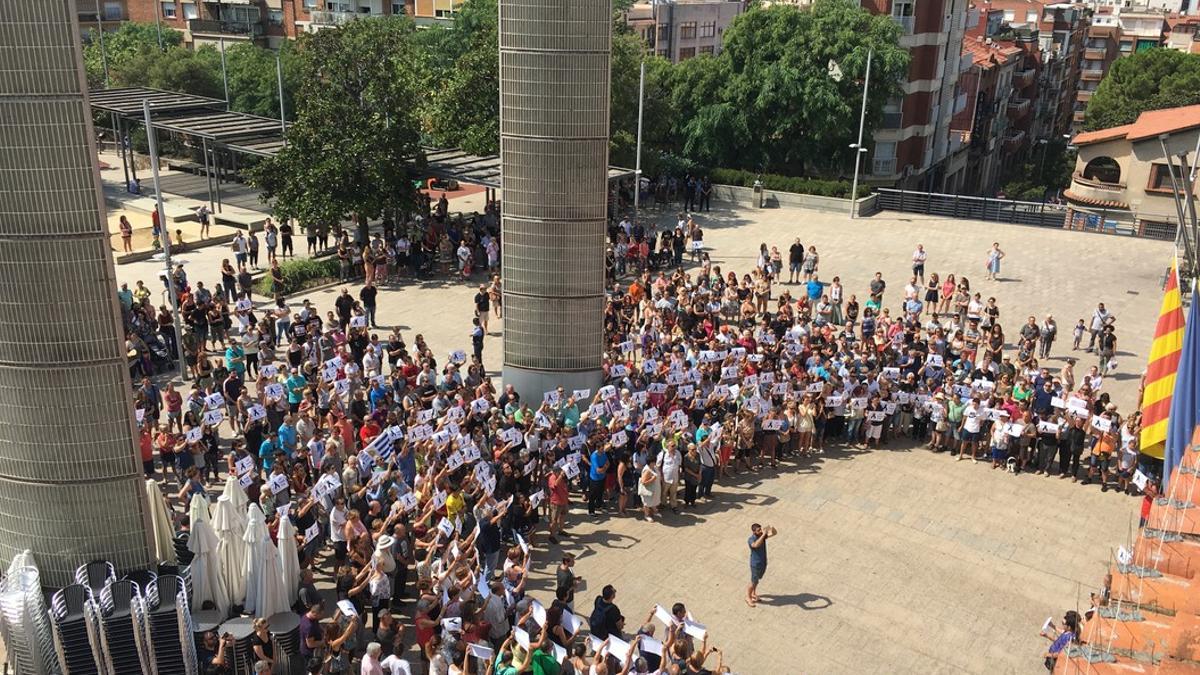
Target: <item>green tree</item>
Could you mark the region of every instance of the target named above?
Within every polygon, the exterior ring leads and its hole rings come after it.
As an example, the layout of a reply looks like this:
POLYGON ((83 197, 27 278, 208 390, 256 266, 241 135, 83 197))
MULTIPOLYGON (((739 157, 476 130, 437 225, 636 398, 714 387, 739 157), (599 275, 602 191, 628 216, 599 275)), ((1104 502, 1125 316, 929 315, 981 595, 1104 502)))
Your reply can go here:
POLYGON ((142 51, 134 55, 115 69, 110 65, 111 85, 122 87, 147 87, 221 99, 224 95, 220 73, 220 56, 215 48, 206 46, 195 50, 180 46, 173 46, 160 53, 157 49, 142 51))
POLYGON ((610 70, 610 163, 629 168, 635 167, 640 68, 644 60, 646 64, 646 75, 643 123, 643 170, 650 174, 648 166, 651 154, 667 145, 673 111, 669 108, 671 91, 669 76, 672 66, 667 60, 651 55, 644 42, 623 24, 616 24, 613 28, 610 70))
MULTIPOLYGON (((130 22, 121 23, 117 30, 105 32, 103 42, 103 56, 101 50, 101 41, 95 29, 88 29, 83 42, 83 54, 89 87, 98 88, 103 87, 105 83, 104 65, 106 59, 111 79, 112 72, 121 71, 127 66, 129 61, 145 53, 159 51, 158 30, 155 25, 130 22)), ((176 47, 182 45, 182 33, 167 27, 162 27, 162 43, 164 48, 176 47)))
POLYGON ((1200 103, 1200 55, 1183 53, 1172 49, 1155 48, 1133 54, 1115 61, 1088 104, 1085 125, 1085 130, 1095 130, 1131 123, 1144 111, 1169 108, 1200 103))
POLYGON ((848 145, 856 140, 858 115, 868 51, 873 51, 866 133, 869 137, 879 120, 884 102, 896 92, 909 64, 909 52, 898 46, 899 28, 889 17, 873 15, 849 0, 818 0, 806 8, 777 5, 764 9, 754 8, 738 17, 725 33, 722 52, 714 58, 685 62, 677 75, 674 99, 678 106, 676 131, 682 140, 685 154, 703 162, 746 168, 762 168, 788 174, 802 174, 811 168, 827 170, 844 168, 854 156, 848 145), (838 81, 828 75, 827 65, 836 60, 844 76, 838 81))
POLYGON ((251 183, 262 190, 264 201, 272 200, 275 213, 282 218, 294 218, 307 226, 324 227, 355 214, 374 219, 413 206, 416 193, 409 164, 420 155, 419 123, 415 106, 420 97, 413 64, 418 62, 412 39, 415 29, 411 20, 398 16, 355 20, 337 28, 304 35, 294 47, 300 84, 295 124, 288 129, 286 146, 276 155, 261 162, 249 172, 251 183))
POLYGON ((456 14, 453 28, 440 30, 434 29, 421 31, 422 46, 427 48, 424 69, 428 75, 423 88, 431 94, 423 113, 425 128, 434 144, 443 147, 458 147, 469 153, 483 155, 496 154, 499 149, 499 69, 497 11, 496 0, 467 0, 456 14))
POLYGON ((295 119, 295 94, 300 87, 299 69, 291 41, 285 41, 278 52, 248 43, 243 43, 226 47, 226 68, 229 87, 230 105, 233 110, 277 119, 280 113, 276 62, 277 54, 282 66, 285 110, 289 120, 295 119))

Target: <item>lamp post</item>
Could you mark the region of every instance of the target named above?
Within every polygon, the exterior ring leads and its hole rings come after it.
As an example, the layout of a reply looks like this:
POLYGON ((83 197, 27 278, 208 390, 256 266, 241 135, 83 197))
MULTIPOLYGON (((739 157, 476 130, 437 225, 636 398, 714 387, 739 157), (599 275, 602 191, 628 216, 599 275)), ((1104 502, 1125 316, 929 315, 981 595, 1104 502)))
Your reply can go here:
POLYGON ((643 59, 640 66, 639 87, 638 110, 635 168, 634 204, 635 216, 635 220, 639 217, 640 201, 641 155, 643 123, 643 110, 645 75, 645 60, 643 59))
POLYGON ((159 164, 157 154, 156 134, 152 125, 149 99, 143 99, 143 108, 152 173, 154 181, 156 198, 156 208, 158 212, 160 228, 160 237, 163 250, 167 287, 172 310, 174 329, 174 337, 181 376, 186 382, 188 374, 183 346, 178 297, 176 290, 171 267, 170 236, 166 221, 161 188, 159 181, 159 164))
POLYGON ((873 55, 873 50, 869 50, 867 60, 864 82, 857 142, 849 146, 855 150, 854 173, 850 198, 850 217, 853 219, 857 217, 857 190, 861 158, 866 149, 862 146, 865 123, 865 116, 867 105, 871 66, 873 55))

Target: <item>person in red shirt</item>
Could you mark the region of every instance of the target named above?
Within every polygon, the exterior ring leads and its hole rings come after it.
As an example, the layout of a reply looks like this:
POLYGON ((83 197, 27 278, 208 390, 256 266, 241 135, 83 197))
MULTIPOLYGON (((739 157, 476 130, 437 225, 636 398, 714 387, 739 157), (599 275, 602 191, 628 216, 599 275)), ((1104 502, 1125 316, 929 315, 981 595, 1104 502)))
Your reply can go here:
POLYGON ((557 543, 556 535, 562 531, 566 516, 569 509, 569 498, 568 481, 562 467, 556 467, 548 478, 548 483, 550 510, 549 534, 551 541, 557 543))
POLYGON ((368 417, 363 426, 359 432, 360 440, 364 449, 382 431, 380 426, 374 417, 368 417))

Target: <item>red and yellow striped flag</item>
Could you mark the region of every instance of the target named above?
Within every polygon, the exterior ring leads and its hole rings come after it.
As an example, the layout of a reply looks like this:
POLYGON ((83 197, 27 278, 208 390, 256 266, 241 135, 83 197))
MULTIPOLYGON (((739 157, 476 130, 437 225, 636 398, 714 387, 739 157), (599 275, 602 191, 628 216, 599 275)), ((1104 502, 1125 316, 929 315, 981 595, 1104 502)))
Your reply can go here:
POLYGON ((1142 400, 1142 425, 1140 437, 1141 452, 1162 459, 1170 409, 1183 342, 1185 324, 1177 273, 1177 265, 1173 261, 1167 280, 1149 358, 1142 400))

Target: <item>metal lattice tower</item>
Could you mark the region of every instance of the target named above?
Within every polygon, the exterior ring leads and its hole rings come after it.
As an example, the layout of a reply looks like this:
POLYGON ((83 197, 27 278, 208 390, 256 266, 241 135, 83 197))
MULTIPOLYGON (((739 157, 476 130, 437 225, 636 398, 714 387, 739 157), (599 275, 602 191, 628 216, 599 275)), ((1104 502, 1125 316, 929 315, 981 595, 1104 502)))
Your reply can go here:
POLYGON ((604 253, 606 231, 611 17, 611 0, 499 0, 502 189, 503 193, 504 381, 532 397, 556 386, 590 388, 599 383, 603 347, 604 253))
POLYGON ((43 585, 58 587, 70 584, 77 565, 95 558, 111 560, 120 570, 147 569, 151 564, 141 468, 132 413, 132 397, 116 285, 85 80, 74 0, 44 0, 37 2, 0 2, 0 562, 4 565, 24 549, 32 550, 41 568, 43 585))

